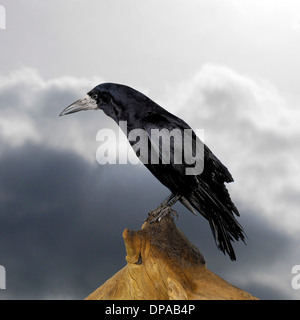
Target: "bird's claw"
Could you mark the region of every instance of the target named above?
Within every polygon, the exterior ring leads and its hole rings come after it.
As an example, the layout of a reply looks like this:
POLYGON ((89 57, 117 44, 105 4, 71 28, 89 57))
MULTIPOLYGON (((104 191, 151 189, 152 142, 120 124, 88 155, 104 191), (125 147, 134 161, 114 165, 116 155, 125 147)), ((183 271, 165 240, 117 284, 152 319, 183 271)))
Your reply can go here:
POLYGON ((157 210, 157 209, 150 212, 148 214, 150 218, 149 223, 159 222, 168 214, 170 214, 178 219, 178 215, 172 208, 168 206, 162 210, 157 210))
POLYGON ((148 215, 149 217, 144 221, 147 222, 152 223, 156 222, 160 222, 164 216, 165 217, 167 214, 171 214, 178 219, 178 215, 173 209, 172 211, 172 206, 179 200, 181 196, 172 194, 171 195, 163 201, 156 209, 149 212, 148 215))

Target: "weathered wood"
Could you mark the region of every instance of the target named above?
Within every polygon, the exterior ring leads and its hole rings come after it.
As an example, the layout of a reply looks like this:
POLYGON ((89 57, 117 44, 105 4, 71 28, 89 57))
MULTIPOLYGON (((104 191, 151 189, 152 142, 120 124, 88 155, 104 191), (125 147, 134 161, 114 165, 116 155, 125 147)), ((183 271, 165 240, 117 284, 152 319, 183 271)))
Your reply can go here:
POLYGON ((128 229, 124 229, 123 236, 127 253, 126 259, 128 264, 86 298, 88 300, 117 299, 124 300, 132 299, 159 300, 173 299, 210 300, 222 299, 231 300, 251 300, 258 299, 246 292, 230 284, 209 270, 207 269, 204 258, 197 248, 191 244, 181 231, 177 228, 171 216, 167 216, 158 223, 151 223, 145 222, 140 231, 132 231, 128 229))

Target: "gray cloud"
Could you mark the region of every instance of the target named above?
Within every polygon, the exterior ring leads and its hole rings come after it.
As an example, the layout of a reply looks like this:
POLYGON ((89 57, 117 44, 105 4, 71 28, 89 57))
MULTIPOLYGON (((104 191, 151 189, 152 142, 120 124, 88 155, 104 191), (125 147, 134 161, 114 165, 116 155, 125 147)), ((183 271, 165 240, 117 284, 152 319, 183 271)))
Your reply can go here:
POLYGON ((180 215, 177 223, 204 254, 211 268, 226 279, 260 297, 299 299, 299 293, 290 287, 292 265, 299 264, 299 140, 299 73, 295 72, 300 50, 299 31, 294 26, 300 11, 300 2, 268 1, 264 2, 218 1, 191 1, 184 5, 179 1, 109 1, 90 0, 88 6, 84 0, 72 1, 1 0, 7 11, 7 30, 1 30, 0 121, 0 264, 6 265, 8 276, 7 290, 0 290, 0 298, 82 298, 125 263, 125 252, 121 235, 123 228, 139 228, 146 212, 156 206, 168 193, 142 166, 100 166, 95 164, 95 155, 98 144, 95 140, 97 131, 102 128, 116 128, 115 124, 101 113, 83 113, 63 118, 56 117, 63 108, 86 93, 92 87, 103 81, 124 83, 144 92, 196 128, 204 128, 206 142, 212 150, 229 168, 236 180, 228 188, 241 213, 241 221, 249 237, 247 246, 236 244, 238 262, 232 263, 216 249, 207 223, 203 218, 190 215, 182 206, 176 205, 180 215))
MULTIPOLYGON (((92 80, 64 77, 46 81, 37 72, 30 69, 23 69, 2 80, 0 87, 1 118, 0 147, 0 263, 7 268, 7 290, 0 292, 0 298, 83 298, 125 264, 125 250, 121 233, 126 228, 139 229, 147 213, 158 205, 169 192, 142 166, 118 165, 99 166, 95 160, 97 145, 95 138, 97 130, 103 127, 116 128, 114 124, 101 113, 84 113, 73 116, 58 118, 60 110, 78 98, 96 84, 96 79, 92 80)), ((295 224, 294 229, 300 227, 292 215, 297 205, 297 188, 293 181, 288 164, 293 162, 288 156, 289 148, 279 149, 276 140, 276 132, 262 122, 260 127, 254 122, 251 114, 257 107, 255 93, 265 91, 255 82, 224 69, 215 67, 218 77, 208 71, 200 73, 200 85, 187 85, 181 97, 174 105, 175 113, 184 115, 189 123, 194 124, 195 115, 207 125, 209 145, 233 172, 236 182, 230 186, 234 200, 242 213, 241 222, 248 236, 247 246, 236 244, 238 260, 235 264, 217 250, 207 223, 202 217, 194 217, 180 205, 176 205, 179 214, 178 225, 204 255, 210 268, 225 279, 261 298, 296 299, 298 293, 290 287, 291 267, 299 262, 297 258, 299 238, 287 228, 287 224, 295 224), (275 194, 274 181, 278 162, 270 161, 275 148, 278 159, 284 161, 281 167, 281 188, 275 194), (268 215, 278 205, 285 206, 283 224, 281 214, 268 215), (223 77, 223 92, 218 96, 219 88, 214 79, 223 77), (246 115, 239 109, 239 104, 253 101, 247 106, 246 115), (252 140, 253 135, 261 137, 258 147, 252 140), (250 136, 245 148, 244 142, 247 137, 247 131, 250 136), (188 106, 193 112, 193 118, 189 110, 183 106, 188 106), (210 99, 204 99, 210 91, 210 99), (236 81, 235 91, 231 88, 236 81), (215 90, 217 99, 212 97, 215 90), (261 163, 269 163, 267 168, 261 163), (231 108, 229 115, 226 108, 231 108), (225 122, 226 126, 218 126, 225 122)))
MULTIPOLYGON (((168 193, 150 174, 144 167, 115 165, 107 166, 92 165, 74 153, 59 151, 39 145, 26 144, 22 147, 11 149, 1 156, 0 163, 2 169, 0 175, 0 187, 2 199, 0 210, 0 261, 7 269, 7 290, 1 293, 1 298, 39 299, 50 298, 80 299, 86 296, 125 264, 125 250, 121 233, 127 226, 131 229, 139 229, 147 212, 154 208, 168 193)), ((243 223, 248 237, 247 245, 236 245, 238 259, 237 263, 232 263, 217 250, 207 223, 202 217, 194 217, 181 206, 177 204, 176 209, 180 215, 177 223, 194 244, 202 251, 211 269, 224 278, 262 298, 290 298, 274 284, 275 289, 269 287, 255 278, 256 273, 266 272, 279 260, 284 258, 286 249, 293 244, 293 239, 279 234, 266 223, 246 213, 243 223)))
POLYGON ((40 145, 25 144, 24 146, 7 151, 0 159, 2 169, 0 175, 1 204, 0 211, 0 241, 1 245, 0 260, 7 270, 7 291, 1 296, 12 298, 33 298, 37 299, 51 297, 82 298, 125 264, 125 250, 121 235, 124 228, 139 229, 156 196, 160 201, 160 188, 155 185, 153 178, 143 169, 121 166, 106 167, 97 165, 92 166, 74 153, 62 152, 47 148, 40 145), (136 184, 128 186, 134 176, 136 184))
POLYGON ((174 106, 174 110, 195 128, 205 128, 205 141, 213 151, 229 168, 235 179, 235 183, 229 186, 234 198, 250 208, 268 218, 274 227, 285 228, 286 232, 298 233, 300 229, 299 209, 284 197, 285 190, 292 190, 296 193, 300 192, 298 181, 300 177, 297 168, 297 160, 299 156, 299 150, 298 146, 299 134, 297 120, 299 113, 289 101, 270 83, 262 79, 254 79, 246 75, 241 75, 228 68, 220 66, 206 65, 192 79, 179 86, 175 98, 166 101, 167 105, 174 106), (282 212, 285 212, 286 219, 282 220, 282 212))

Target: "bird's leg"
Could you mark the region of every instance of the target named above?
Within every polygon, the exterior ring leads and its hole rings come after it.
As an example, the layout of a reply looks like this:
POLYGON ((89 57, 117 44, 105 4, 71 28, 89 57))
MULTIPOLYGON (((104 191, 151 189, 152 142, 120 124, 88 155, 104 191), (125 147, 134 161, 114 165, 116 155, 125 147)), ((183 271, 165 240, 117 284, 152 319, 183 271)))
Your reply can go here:
POLYGON ((177 213, 171 209, 172 207, 181 197, 180 195, 171 194, 168 198, 161 203, 157 208, 149 213, 149 217, 150 216, 154 217, 150 220, 150 224, 151 223, 158 221, 159 222, 166 214, 171 213, 171 214, 176 216, 177 218, 177 213))
POLYGON ((149 216, 154 216, 154 217, 158 215, 161 210, 163 210, 174 197, 176 195, 172 194, 164 200, 157 208, 153 210, 148 213, 149 216))

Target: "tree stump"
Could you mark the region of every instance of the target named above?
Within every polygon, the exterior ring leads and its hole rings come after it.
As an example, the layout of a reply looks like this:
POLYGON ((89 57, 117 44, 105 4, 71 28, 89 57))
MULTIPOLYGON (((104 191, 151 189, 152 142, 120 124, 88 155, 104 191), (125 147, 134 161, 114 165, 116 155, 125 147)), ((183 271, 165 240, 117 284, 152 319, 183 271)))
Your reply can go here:
POLYGON ((86 300, 199 300, 256 300, 257 298, 246 292, 230 284, 206 268, 205 260, 199 250, 193 245, 188 240, 185 236, 176 226, 173 218, 169 214, 159 222, 149 223, 147 220, 139 231, 123 230, 123 236, 127 253, 126 259, 128 264, 87 297, 86 300))

